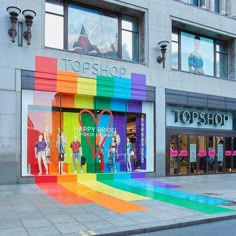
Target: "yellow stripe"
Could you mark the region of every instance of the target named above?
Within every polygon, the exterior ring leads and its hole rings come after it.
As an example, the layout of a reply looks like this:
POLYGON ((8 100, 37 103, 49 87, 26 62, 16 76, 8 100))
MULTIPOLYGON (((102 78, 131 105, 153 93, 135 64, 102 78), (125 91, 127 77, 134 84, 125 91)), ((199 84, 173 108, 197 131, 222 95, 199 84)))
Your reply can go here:
POLYGON ((92 174, 91 173, 87 174, 78 174, 77 177, 77 182, 90 181, 96 181, 96 174, 92 174))
POLYGON ((121 190, 114 188, 99 182, 95 181, 81 181, 79 177, 77 180, 79 180, 76 182, 79 182, 88 187, 94 190, 111 196, 127 201, 133 201, 140 200, 151 199, 140 195, 131 193, 121 190))

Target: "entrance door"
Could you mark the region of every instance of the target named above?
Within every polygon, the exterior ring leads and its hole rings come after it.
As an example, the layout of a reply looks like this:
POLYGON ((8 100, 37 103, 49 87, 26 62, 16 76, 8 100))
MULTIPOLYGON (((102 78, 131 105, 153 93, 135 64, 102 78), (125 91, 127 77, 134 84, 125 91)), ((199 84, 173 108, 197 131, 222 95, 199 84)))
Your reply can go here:
POLYGON ((233 137, 232 140, 233 147, 232 152, 232 172, 236 172, 236 137, 233 137))
POLYGON ((224 138, 222 137, 216 137, 217 141, 217 163, 216 172, 223 172, 224 170, 224 154, 225 152, 225 156, 228 152, 231 156, 231 151, 225 151, 224 153, 224 138))
POLYGON ((186 135, 180 135, 178 136, 179 140, 179 146, 179 174, 184 175, 188 174, 189 172, 189 153, 188 136, 186 135))
POLYGON ((202 174, 207 172, 207 159, 206 142, 206 136, 198 136, 197 141, 197 172, 198 174, 202 174))
POLYGON ((189 140, 190 140, 189 149, 189 154, 190 170, 190 174, 197 174, 197 137, 194 135, 190 135, 189 140))
POLYGON ((217 144, 216 146, 217 141, 215 136, 209 136, 207 137, 208 139, 208 143, 207 160, 207 168, 208 166, 207 171, 209 173, 215 173, 216 171, 217 162, 216 159, 217 159, 216 156, 216 148, 217 144))
POLYGON ((224 139, 225 153, 224 151, 225 161, 225 172, 227 173, 232 172, 233 159, 232 156, 233 142, 233 138, 229 137, 225 137, 224 139))
POLYGON ((170 145, 170 152, 169 165, 170 175, 175 175, 179 173, 179 160, 178 153, 179 155, 178 148, 178 144, 179 144, 178 140, 178 136, 177 135, 173 135, 171 136, 170 145))

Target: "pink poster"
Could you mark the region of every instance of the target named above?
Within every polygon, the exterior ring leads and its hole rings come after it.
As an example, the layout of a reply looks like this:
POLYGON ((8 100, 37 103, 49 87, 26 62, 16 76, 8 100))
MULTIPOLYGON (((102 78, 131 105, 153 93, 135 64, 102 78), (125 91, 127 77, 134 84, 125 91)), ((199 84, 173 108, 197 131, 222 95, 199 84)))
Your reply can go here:
POLYGON ((230 150, 226 150, 225 152, 225 156, 231 156, 232 155, 232 151, 230 150))
POLYGON ((206 155, 206 150, 199 150, 198 155, 200 157, 205 157, 206 155))
POLYGON ((236 150, 234 150, 232 154, 234 156, 236 156, 236 150))
POLYGON ((215 150, 209 150, 208 152, 208 156, 212 156, 212 157, 216 155, 216 154, 215 150))
POLYGON ((170 150, 170 156, 174 157, 178 156, 178 150, 170 150))
POLYGON ((189 156, 188 155, 188 150, 180 150, 180 154, 179 155, 183 157, 189 156))

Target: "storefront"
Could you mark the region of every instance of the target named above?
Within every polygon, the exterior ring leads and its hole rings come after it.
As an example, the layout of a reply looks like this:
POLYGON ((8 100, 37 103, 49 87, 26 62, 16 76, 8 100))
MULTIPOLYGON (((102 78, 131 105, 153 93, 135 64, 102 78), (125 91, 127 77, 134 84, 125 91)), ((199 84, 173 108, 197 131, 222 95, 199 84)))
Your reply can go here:
POLYGON ((22 71, 21 81, 22 97, 22 176, 45 174, 48 168, 49 174, 54 174, 128 172, 135 171, 154 172, 154 110, 155 88, 146 86, 146 76, 142 74, 131 73, 131 78, 112 77, 97 75, 96 79, 92 78, 79 77, 76 72, 57 71, 57 58, 35 57, 35 71, 22 71), (39 164, 36 157, 38 153, 36 142, 45 141, 45 158, 43 154, 39 164), (82 155, 87 160, 80 166, 82 155), (78 142, 78 149, 74 149, 73 142, 78 142))
POLYGON ((166 134, 166 145, 167 143, 166 151, 167 155, 166 164, 166 170, 168 175, 190 175, 215 173, 236 172, 236 125, 235 101, 220 97, 215 97, 207 95, 202 95, 170 90, 166 94, 167 99, 166 116, 166 134), (173 104, 174 100, 182 104, 173 104))

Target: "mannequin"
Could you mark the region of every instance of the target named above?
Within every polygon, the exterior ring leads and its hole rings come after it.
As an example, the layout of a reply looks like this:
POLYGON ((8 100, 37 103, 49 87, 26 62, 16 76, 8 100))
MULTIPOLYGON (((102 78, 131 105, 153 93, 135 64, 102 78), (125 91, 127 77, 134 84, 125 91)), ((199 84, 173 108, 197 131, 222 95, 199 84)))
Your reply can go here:
POLYGON ((111 160, 112 158, 112 163, 111 172, 116 172, 116 159, 117 145, 114 137, 112 137, 112 141, 109 147, 109 153, 111 160))
POLYGON ((80 142, 78 140, 77 136, 74 136, 74 140, 73 141, 70 145, 71 155, 73 159, 73 162, 74 174, 77 174, 77 168, 76 159, 78 160, 80 173, 83 173, 81 162, 81 150, 82 150, 80 142))
POLYGON ((43 141, 43 135, 39 135, 39 139, 38 140, 35 144, 35 157, 36 157, 38 161, 39 173, 37 174, 41 175, 42 173, 42 168, 41 159, 43 160, 44 166, 45 166, 46 174, 48 174, 48 168, 47 164, 46 157, 45 153, 47 144, 45 143, 47 142, 43 141))
POLYGON ((115 129, 113 136, 114 140, 116 144, 116 149, 115 153, 116 157, 115 157, 118 161, 119 158, 118 154, 118 150, 120 143, 121 139, 120 141, 120 136, 115 129))
POLYGON ((47 145, 46 148, 46 159, 48 164, 52 162, 49 160, 50 156, 50 136, 48 127, 45 127, 44 135, 44 139, 47 145))
MULTIPOLYGON (((98 152, 99 164, 100 164, 99 167, 100 172, 104 172, 105 168, 104 159, 104 154, 103 147, 101 147, 99 153, 98 152)), ((99 148, 103 140, 103 138, 100 132, 99 131, 96 135, 96 144, 97 148, 99 148)))
POLYGON ((59 174, 64 173, 63 171, 63 167, 64 161, 66 157, 65 149, 66 141, 66 137, 63 131, 62 132, 60 128, 58 129, 57 140, 56 145, 58 149, 58 157, 59 171, 58 169, 59 173, 59 174))
POLYGON ((132 171, 131 160, 131 153, 133 148, 132 147, 132 143, 131 143, 129 138, 127 138, 127 171, 132 171))

